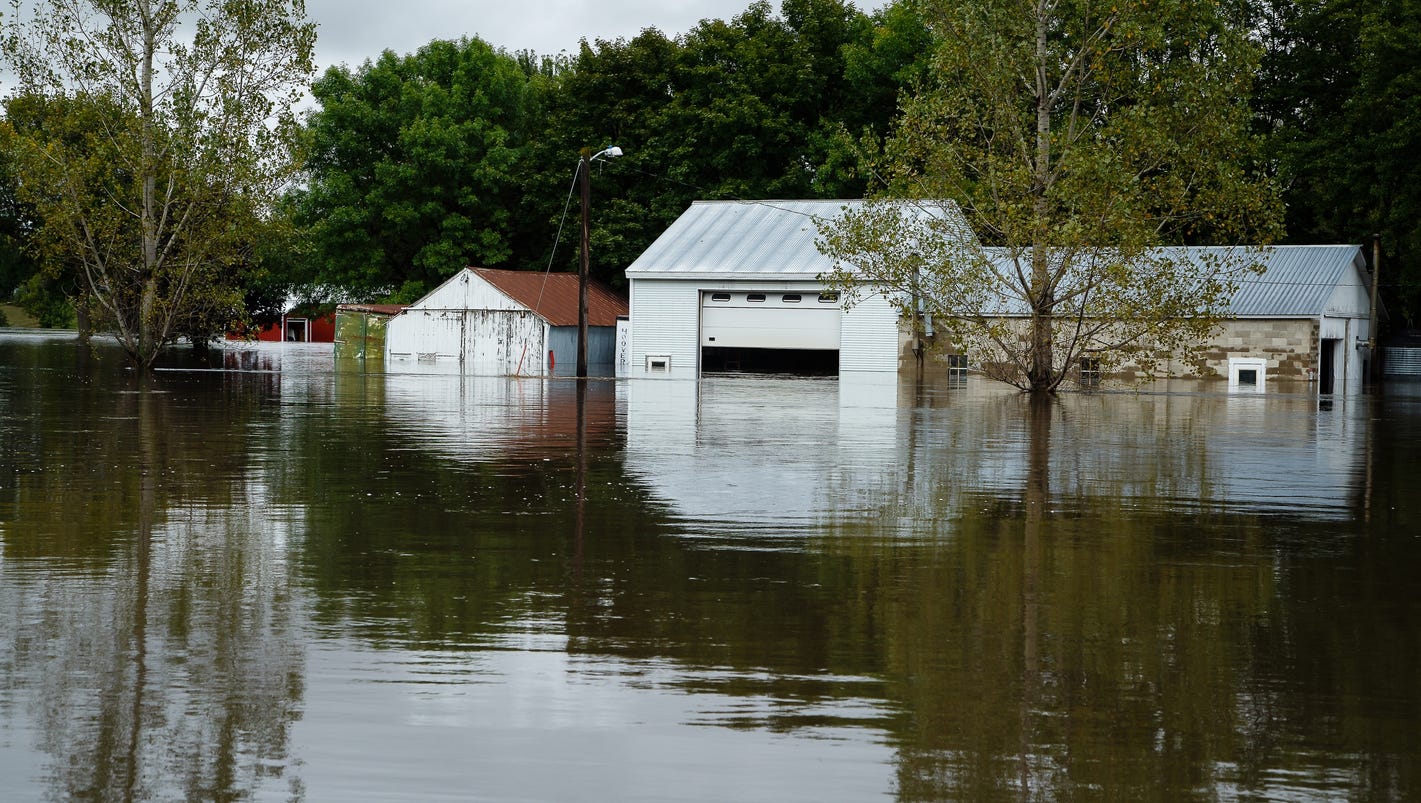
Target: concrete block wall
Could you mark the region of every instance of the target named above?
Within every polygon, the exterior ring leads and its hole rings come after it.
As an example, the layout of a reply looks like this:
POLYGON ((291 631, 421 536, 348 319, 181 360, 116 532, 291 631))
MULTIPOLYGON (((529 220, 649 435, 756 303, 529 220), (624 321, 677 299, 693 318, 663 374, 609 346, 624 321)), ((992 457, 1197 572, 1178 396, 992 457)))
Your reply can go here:
MULTIPOLYGON (((1304 383, 1315 380, 1320 341, 1318 322, 1314 319, 1250 319, 1225 321, 1208 341, 1184 352, 1174 354, 1160 360, 1155 373, 1162 377, 1171 377, 1227 380, 1230 358, 1261 358, 1267 361, 1266 373, 1269 382, 1304 383)), ((1131 384, 1147 377, 1140 365, 1126 361, 1105 377, 1107 383, 1131 384)), ((915 365, 915 356, 912 349, 915 339, 908 327, 900 325, 899 356, 900 371, 915 365)), ((945 352, 929 339, 924 339, 930 350, 929 362, 935 361, 945 352)))
POLYGON ((1227 378, 1229 359, 1243 357, 1263 358, 1267 360, 1266 370, 1269 381, 1306 382, 1315 378, 1319 345, 1317 320, 1276 320, 1252 319, 1226 321, 1219 332, 1190 355, 1183 356, 1180 361, 1188 366, 1192 375, 1201 378, 1227 378))

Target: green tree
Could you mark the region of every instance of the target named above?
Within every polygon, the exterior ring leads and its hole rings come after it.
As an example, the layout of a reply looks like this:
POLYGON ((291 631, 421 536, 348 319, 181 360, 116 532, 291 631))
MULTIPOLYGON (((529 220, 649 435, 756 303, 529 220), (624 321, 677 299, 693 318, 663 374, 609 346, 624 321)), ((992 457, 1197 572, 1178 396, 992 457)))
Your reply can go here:
POLYGON ((45 260, 78 265, 101 325, 112 329, 132 362, 150 368, 160 348, 182 335, 210 338, 240 314, 240 294, 231 277, 250 227, 293 174, 297 126, 290 108, 310 72, 315 26, 304 20, 304 0, 45 0, 33 14, 23 14, 14 0, 15 9, 4 36, 3 55, 17 77, 16 97, 40 98, 49 105, 35 116, 41 124, 16 128, 13 154, 20 174, 22 198, 36 209, 42 228, 36 235, 45 260))
MULTIPOLYGON (((649 28, 630 40, 584 42, 576 57, 557 76, 546 101, 546 134, 535 143, 521 220, 537 222, 525 232, 521 252, 541 256, 532 263, 544 265, 580 148, 619 145, 626 154, 594 175, 592 271, 609 282, 625 281, 621 273, 694 199, 843 197, 861 195, 866 186, 844 134, 880 136, 888 131, 902 83, 923 60, 922 48, 911 45, 926 35, 919 17, 891 8, 869 17, 840 0, 788 0, 778 16, 768 3, 755 3, 729 21, 707 20, 677 38, 649 28)), ((576 234, 565 231, 558 249, 568 267, 576 263, 576 234)))
POLYGON ((1421 163, 1414 157, 1421 144, 1421 117, 1415 100, 1421 89, 1421 3, 1416 0, 1269 0, 1258 5, 1266 49, 1259 80, 1258 103, 1259 119, 1287 206, 1287 240, 1294 243, 1368 242, 1373 234, 1381 234, 1384 254, 1381 276, 1391 309, 1412 324, 1421 319, 1421 163))
POLYGON ((515 176, 535 127, 524 113, 530 78, 517 58, 476 39, 431 42, 412 55, 398 56, 389 51, 359 68, 333 67, 314 83, 311 91, 321 108, 308 119, 312 144, 308 189, 294 198, 298 220, 312 232, 314 268, 320 279, 364 295, 392 294, 399 300, 412 300, 463 267, 505 265, 514 257, 509 240, 519 193, 515 176))
MULTIPOLYGON (((18 199, 18 178, 15 173, 13 161, 6 157, 4 146, 0 144, 0 302, 7 302, 19 286, 39 271, 39 266, 26 249, 36 222, 32 210, 18 199)), ((8 136, 8 127, 0 123, 0 141, 8 136)))
POLYGON ((1030 391, 1054 392, 1083 353, 1106 363, 1127 358, 1148 367, 1153 357, 1208 333, 1237 272, 1250 267, 1247 257, 1199 266, 1154 248, 1163 242, 1254 242, 1275 236, 1280 211, 1270 184, 1250 170, 1249 89, 1258 56, 1237 9, 1203 0, 1129 0, 1108 4, 1035 0, 928 0, 923 7, 935 39, 931 76, 910 97, 879 168, 883 181, 877 197, 932 199, 933 213, 907 221, 898 202, 873 203, 831 229, 822 247, 839 265, 831 279, 852 292, 870 284, 890 291, 903 312, 912 315, 919 300, 952 342, 991 375, 1030 391))
POLYGON ((298 223, 312 234, 309 271, 315 282, 347 288, 359 296, 413 299, 465 265, 576 269, 578 241, 575 211, 567 206, 581 149, 621 146, 626 156, 593 169, 591 273, 614 284, 624 281, 622 271, 696 198, 838 197, 861 194, 866 186, 845 135, 875 137, 887 133, 902 82, 920 71, 927 28, 904 5, 868 17, 841 0, 787 0, 778 16, 768 3, 756 3, 730 21, 706 20, 679 38, 649 28, 630 40, 584 42, 572 57, 540 58, 530 53, 504 54, 477 40, 434 41, 411 56, 384 55, 358 69, 330 69, 312 89, 320 108, 309 120, 313 149, 307 188, 292 197, 298 223))

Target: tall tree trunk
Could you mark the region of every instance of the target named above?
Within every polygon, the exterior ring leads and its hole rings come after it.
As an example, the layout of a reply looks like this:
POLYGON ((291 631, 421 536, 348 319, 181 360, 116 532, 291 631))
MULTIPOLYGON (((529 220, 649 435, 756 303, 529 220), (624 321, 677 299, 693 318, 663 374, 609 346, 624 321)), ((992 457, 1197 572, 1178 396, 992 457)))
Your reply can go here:
POLYGON ((1054 308, 1054 295, 1051 287, 1048 254, 1049 238, 1048 217, 1050 209, 1048 195, 1051 179, 1051 91, 1048 84, 1047 67, 1049 57, 1047 31, 1049 12, 1045 0, 1038 0, 1036 6, 1035 96, 1036 100, 1036 152, 1033 187, 1034 199, 1034 227, 1029 298, 1031 313, 1030 351, 1028 385, 1033 393, 1055 390, 1052 329, 1054 308))
POLYGON ((80 290, 74 303, 76 318, 76 326, 80 342, 87 345, 90 341, 93 333, 93 325, 90 312, 90 297, 87 290, 80 290))
POLYGON ((162 339, 158 329, 157 223, 156 216, 156 148, 154 126, 153 72, 157 38, 156 23, 149 0, 140 0, 139 6, 143 29, 139 101, 141 125, 141 149, 140 178, 142 185, 141 211, 142 267, 143 281, 138 323, 139 366, 145 370, 151 367, 162 339))

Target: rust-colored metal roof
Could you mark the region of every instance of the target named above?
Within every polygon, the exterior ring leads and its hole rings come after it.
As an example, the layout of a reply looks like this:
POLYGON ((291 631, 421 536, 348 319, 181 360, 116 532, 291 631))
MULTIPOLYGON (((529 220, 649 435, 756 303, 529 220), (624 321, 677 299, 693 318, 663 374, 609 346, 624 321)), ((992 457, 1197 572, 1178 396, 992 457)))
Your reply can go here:
MULTIPOLYGON (((578 322, 578 275, 570 273, 552 273, 474 268, 475 273, 512 299, 534 311, 554 326, 576 326, 578 322)), ((607 285, 595 280, 588 280, 588 314, 587 321, 589 326, 615 326, 618 316, 628 316, 628 302, 607 285)))

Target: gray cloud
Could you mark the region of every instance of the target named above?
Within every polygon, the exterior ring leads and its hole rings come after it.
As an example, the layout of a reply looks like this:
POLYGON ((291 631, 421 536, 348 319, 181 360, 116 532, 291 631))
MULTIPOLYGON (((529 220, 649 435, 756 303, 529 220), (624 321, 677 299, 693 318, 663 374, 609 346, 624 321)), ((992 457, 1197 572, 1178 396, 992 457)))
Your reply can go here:
MULTIPOLYGON (((307 0, 307 17, 318 23, 317 60, 319 69, 336 64, 356 66, 388 49, 400 54, 412 52, 433 39, 455 39, 462 36, 477 37, 507 51, 530 50, 543 55, 576 52, 580 40, 632 38, 645 28, 656 28, 671 37, 684 33, 703 19, 729 19, 745 11, 751 0, 606 0, 600 3, 583 0, 434 0, 307 0)), ((882 2, 872 2, 860 7, 877 7, 882 2)))

